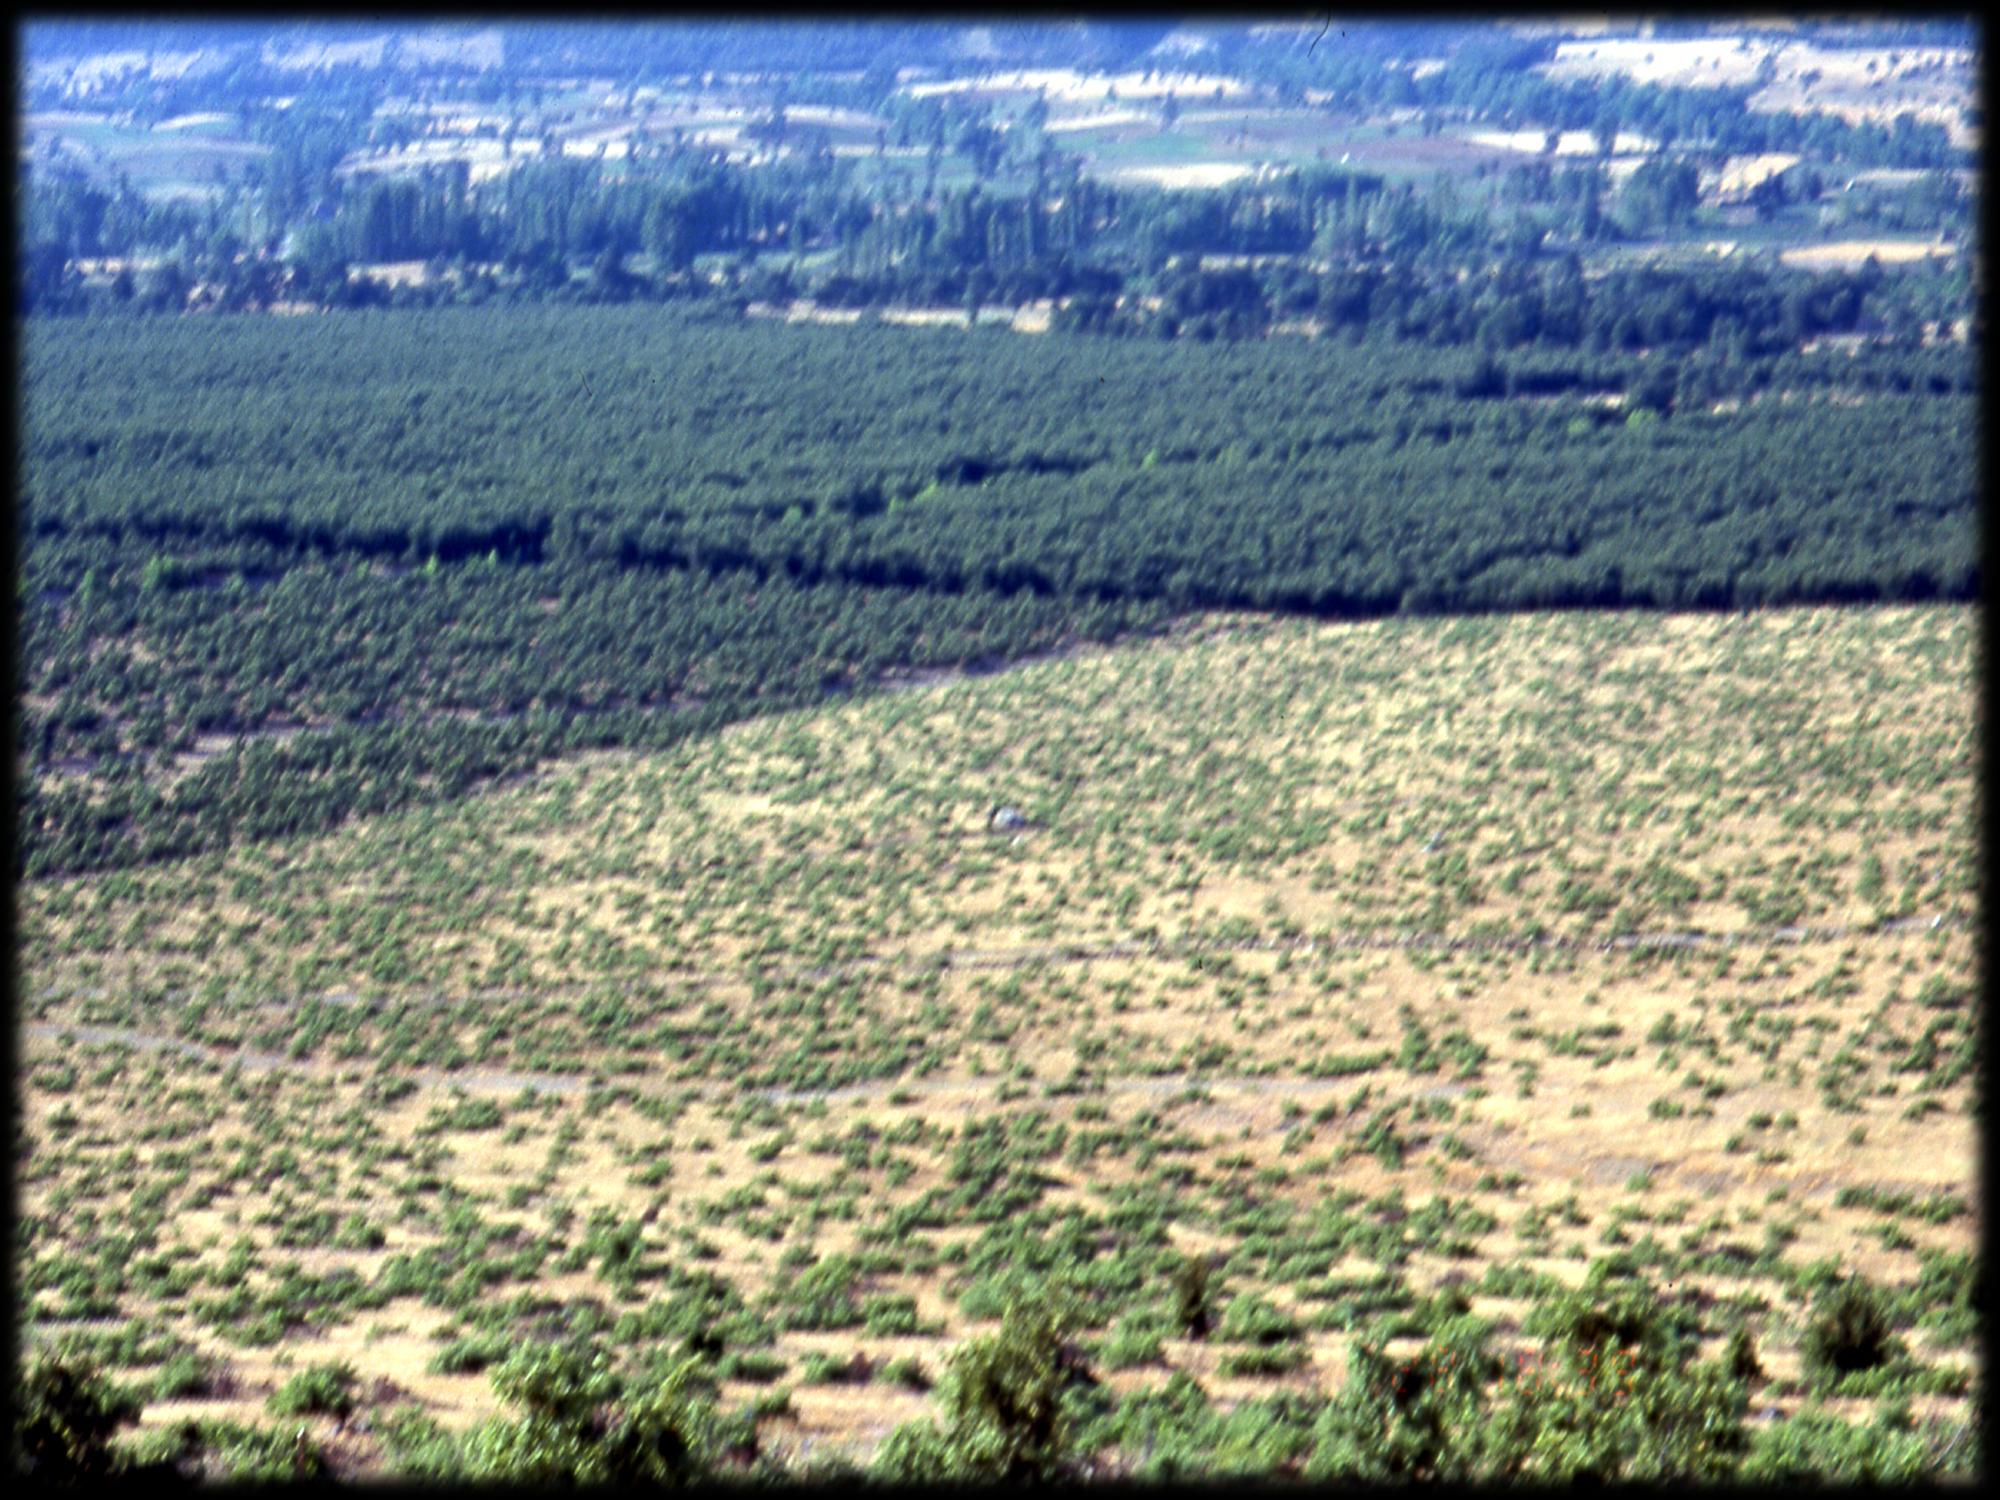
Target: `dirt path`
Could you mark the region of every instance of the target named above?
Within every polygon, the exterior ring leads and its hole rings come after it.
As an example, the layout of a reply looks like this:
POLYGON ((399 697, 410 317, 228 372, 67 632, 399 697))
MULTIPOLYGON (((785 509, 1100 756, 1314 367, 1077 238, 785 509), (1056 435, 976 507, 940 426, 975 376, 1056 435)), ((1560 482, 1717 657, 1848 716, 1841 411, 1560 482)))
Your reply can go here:
MULTIPOLYGON (((989 949, 946 949, 933 952, 864 955, 830 964, 747 966, 739 970, 661 970, 656 981, 547 986, 533 991, 470 990, 451 995, 434 991, 390 996, 365 996, 349 990, 302 996, 258 995, 257 1004, 281 1008, 313 1003, 376 1009, 399 1003, 445 1005, 481 1001, 506 1002, 559 994, 599 995, 680 988, 704 988, 746 980, 829 979, 867 972, 926 973, 954 969, 989 971, 1044 965, 1073 965, 1238 952, 1314 953, 1361 951, 1530 952, 1698 951, 1750 946, 1793 946, 1965 928, 1970 920, 1953 912, 1890 919, 1876 924, 1800 924, 1726 932, 1660 931, 1596 938, 1543 935, 1516 937, 1460 935, 1375 929, 1334 934, 1046 944, 989 949)), ((99 999, 107 994, 102 988, 43 986, 36 999, 99 999)), ((170 1002, 191 999, 192 990, 159 992, 157 998, 170 1002)), ((231 1003, 253 998, 239 991, 228 991, 218 998, 231 1003)))
MULTIPOLYGON (((360 1070, 359 1062, 339 1063, 254 1049, 229 1048, 125 1027, 36 1021, 23 1025, 23 1037, 52 1040, 66 1037, 96 1045, 124 1045, 140 1051, 171 1051, 226 1067, 237 1066, 250 1071, 280 1070, 320 1075, 329 1079, 360 1070)), ((591 1086, 589 1078, 570 1075, 474 1069, 455 1071, 426 1066, 394 1067, 394 1074, 438 1087, 458 1087, 470 1093, 517 1093, 525 1089, 560 1094, 581 1094, 591 1086)))
MULTIPOLYGON (((252 1071, 284 1070, 330 1078, 363 1070, 362 1062, 339 1063, 252 1049, 234 1049, 123 1027, 38 1021, 24 1024, 24 1037, 54 1041, 65 1037, 96 1046, 127 1046, 140 1051, 167 1051, 252 1071)), ((750 1096, 781 1103, 880 1101, 894 1095, 933 1100, 951 1096, 989 1096, 1013 1080, 1004 1076, 939 1079, 888 1079, 823 1089, 762 1088, 741 1091, 720 1085, 680 1085, 645 1093, 688 1093, 708 1101, 750 1096)), ((1346 1078, 1217 1077, 1177 1073, 1094 1080, 1083 1092, 1168 1098, 1195 1089, 1210 1093, 1314 1097, 1352 1086, 1346 1078)), ((484 1069, 448 1070, 424 1065, 381 1070, 431 1086, 488 1094, 517 1094, 525 1090, 575 1096, 595 1087, 590 1077, 484 1069)), ((1421 1097, 1457 1097, 1467 1085, 1446 1082, 1422 1091, 1421 1097)))

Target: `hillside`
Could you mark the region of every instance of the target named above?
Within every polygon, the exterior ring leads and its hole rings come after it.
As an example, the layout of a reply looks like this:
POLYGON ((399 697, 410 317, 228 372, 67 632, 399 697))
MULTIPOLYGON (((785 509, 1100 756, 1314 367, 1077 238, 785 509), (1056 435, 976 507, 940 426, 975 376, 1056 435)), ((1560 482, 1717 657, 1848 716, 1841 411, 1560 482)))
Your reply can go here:
MULTIPOLYGON (((1915 1428, 1874 1440, 1875 1463, 1935 1463, 1967 1414, 1976 1190, 1972 610, 1933 607, 1317 623, 1209 616, 1170 637, 748 722, 658 751, 586 754, 474 799, 156 868, 22 888, 24 1307, 31 1332, 152 1328, 111 1361, 150 1389, 145 1443, 183 1417, 253 1421, 294 1371, 343 1363, 365 1424, 307 1419, 339 1473, 421 1472, 500 1405, 490 1369, 521 1340, 581 1339, 637 1370, 693 1340, 767 1467, 869 1459, 899 1422, 942 1409, 932 1385, 1017 1294, 1079 1298, 1078 1348, 1099 1383, 1071 1401, 1071 1446, 1115 1472, 1358 1472, 1351 1426, 1394 1361, 1474 1349, 1566 1369, 1563 1288, 1587 1283, 1598 1306, 1650 1306, 1635 1381, 1703 1380, 1739 1327, 1762 1362, 1737 1419, 1767 1478, 1805 1441, 1826 1473, 1855 1460, 1802 1410, 1860 1419, 1900 1392, 1915 1428), (1829 1287, 1850 1276, 1875 1289, 1901 1347, 1844 1367, 1819 1362, 1829 1287)), ((1659 1446, 1666 1408, 1603 1394, 1605 1442, 1659 1446)))

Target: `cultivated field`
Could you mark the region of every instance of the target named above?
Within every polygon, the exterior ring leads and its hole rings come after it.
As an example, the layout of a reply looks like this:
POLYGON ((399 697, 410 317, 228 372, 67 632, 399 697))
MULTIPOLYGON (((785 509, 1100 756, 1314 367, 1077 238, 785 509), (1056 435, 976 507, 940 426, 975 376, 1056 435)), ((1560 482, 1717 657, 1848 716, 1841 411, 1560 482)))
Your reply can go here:
POLYGON ((726 1406, 751 1405, 767 1455, 865 1457, 896 1424, 923 1413, 952 1348, 991 1327, 1012 1294, 1063 1278, 1087 1293, 1098 1373, 1118 1393, 1190 1375, 1221 1405, 1341 1386, 1356 1336, 1407 1351, 1450 1319, 1490 1319, 1497 1349, 1528 1350, 1535 1299, 1590 1277, 1636 1275, 1698 1320, 1704 1352, 1747 1329, 1763 1371, 1752 1388, 1758 1423, 1814 1406, 1865 1419, 1889 1393, 1947 1434, 1968 1418, 1973 1342, 1975 962, 1973 610, 1951 607, 1688 616, 1576 614, 1330 625, 1214 617, 1176 637, 754 722, 666 753, 582 758, 468 803, 372 821, 323 840, 20 891, 25 1139, 19 1159, 23 1317, 31 1340, 81 1332, 150 1392, 149 1430, 199 1415, 268 1426, 272 1393, 310 1366, 348 1366, 358 1414, 302 1418, 343 1471, 393 1471, 431 1425, 458 1430, 498 1410, 486 1370, 523 1339, 597 1330, 634 1359, 710 1329, 726 1406), (1884 1289, 1904 1348, 1888 1365, 1841 1377, 1801 1358, 1812 1299, 1839 1272, 1884 1289), (1206 1256, 1216 1325, 1199 1339, 1174 1319, 1171 1268, 1206 1256))
POLYGON ((1965 111, 1974 96, 1977 57, 1968 49, 1941 47, 1823 47, 1774 35, 1739 34, 1688 39, 1612 38, 1563 41, 1543 71, 1557 79, 1596 79, 1620 74, 1638 82, 1687 87, 1761 85, 1748 101, 1754 110, 1833 114, 1849 120, 1875 119, 1886 122, 1905 112, 1944 125, 1958 145, 1976 146, 1979 130, 1967 122, 1965 111))
POLYGON ((1928 258, 1949 256, 1954 248, 1947 243, 1905 240, 1845 240, 1788 247, 1780 251, 1780 260, 1785 264, 1818 268, 1859 266, 1872 258, 1882 264, 1899 264, 1928 258))

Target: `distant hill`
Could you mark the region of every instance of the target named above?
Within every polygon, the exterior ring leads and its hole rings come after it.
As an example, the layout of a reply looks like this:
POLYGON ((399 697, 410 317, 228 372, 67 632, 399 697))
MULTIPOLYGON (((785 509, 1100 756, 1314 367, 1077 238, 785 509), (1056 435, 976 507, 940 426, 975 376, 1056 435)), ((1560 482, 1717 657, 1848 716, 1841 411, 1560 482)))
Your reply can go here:
POLYGON ((636 72, 815 72, 864 70, 872 64, 953 69, 972 64, 1114 68, 1136 65, 1176 28, 1171 21, 1048 22, 878 21, 816 23, 791 18, 767 21, 580 22, 546 21, 389 25, 377 22, 147 21, 50 21, 23 28, 23 56, 31 68, 73 64, 114 54, 246 53, 277 59, 324 50, 322 65, 370 68, 434 66, 450 57, 436 46, 440 39, 499 34, 505 65, 533 70, 586 71, 622 76, 636 72))

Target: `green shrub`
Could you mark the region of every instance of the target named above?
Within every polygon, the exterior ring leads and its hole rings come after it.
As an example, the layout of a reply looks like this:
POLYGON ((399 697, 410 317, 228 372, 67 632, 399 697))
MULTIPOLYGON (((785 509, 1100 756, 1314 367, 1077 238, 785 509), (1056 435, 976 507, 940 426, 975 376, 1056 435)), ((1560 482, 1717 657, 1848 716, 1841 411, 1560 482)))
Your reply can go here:
POLYGON ((1903 1357, 1903 1346, 1893 1333, 1888 1305, 1881 1292, 1864 1282, 1847 1279, 1822 1289, 1816 1298, 1800 1348, 1806 1374, 1817 1384, 1829 1384, 1856 1373, 1877 1369, 1903 1357))
POLYGON ((1303 1347, 1294 1344, 1279 1345, 1231 1351, 1222 1358, 1219 1368, 1222 1375, 1241 1377, 1261 1377, 1281 1375, 1310 1365, 1310 1357, 1303 1347))
POLYGON ((761 1384, 768 1384, 780 1378, 789 1367, 788 1362, 777 1355, 762 1351, 747 1350, 730 1352, 722 1357, 716 1364, 715 1373, 717 1379, 732 1379, 761 1384))
POLYGON ((1301 1336, 1298 1324, 1256 1293, 1233 1297, 1224 1313, 1217 1332, 1224 1341, 1270 1346, 1296 1340, 1301 1336))
POLYGON ((690 1355, 647 1384, 632 1386, 615 1374, 602 1352, 545 1344, 519 1351, 493 1373, 494 1388, 504 1402, 525 1410, 521 1419, 491 1421, 468 1435, 465 1445, 466 1474, 477 1481, 555 1485, 586 1483, 658 1484, 687 1482, 707 1472, 718 1427, 697 1358, 690 1355))
POLYGON ((1202 1339, 1208 1336, 1213 1322, 1215 1297, 1219 1289, 1212 1264, 1204 1259, 1189 1256, 1180 1261, 1171 1272, 1170 1285, 1174 1326, 1189 1338, 1202 1339))
POLYGON ((882 1383, 895 1385, 909 1390, 921 1392, 931 1389, 932 1381, 919 1360, 914 1357, 901 1357, 886 1362, 879 1370, 877 1378, 882 1383))
POLYGON ((192 1351, 181 1351, 171 1356, 161 1367, 153 1382, 151 1394, 154 1400, 169 1400, 199 1397, 210 1394, 214 1384, 214 1376, 207 1359, 192 1351))
POLYGON ((1638 1347, 1594 1345, 1562 1347, 1548 1362, 1504 1383, 1477 1444, 1485 1476, 1553 1483, 1707 1481, 1729 1478, 1747 1444, 1745 1387, 1719 1366, 1678 1364, 1651 1351, 1642 1344, 1638 1347))
POLYGON ((1071 1419, 1062 1399, 1068 1386, 1092 1380, 1064 1333, 1071 1317, 1043 1301, 1018 1302, 1008 1309, 999 1335, 972 1341, 953 1355, 938 1395, 944 1425, 926 1420, 897 1427, 884 1442, 873 1467, 877 1477, 897 1482, 983 1479, 1016 1482, 1048 1481, 1061 1476, 1070 1466, 1071 1419))
POLYGON ((268 1409, 273 1415, 286 1416, 312 1414, 349 1415, 355 1407, 354 1393, 357 1377, 353 1369, 344 1364, 314 1366, 292 1377, 268 1400, 268 1409))
POLYGON ((1738 1327, 1730 1336, 1723 1354, 1723 1367, 1731 1377, 1746 1384, 1763 1379, 1766 1375, 1757 1354, 1754 1341, 1747 1328, 1738 1327))
POLYGON ((1164 1359, 1164 1342, 1151 1321, 1128 1315, 1118 1323, 1100 1346, 1100 1357, 1106 1369, 1119 1370, 1162 1363, 1164 1359))
POLYGON ((1915 1286, 1910 1289, 1906 1305, 1915 1313, 1919 1324, 1945 1345, 1970 1343, 1982 1326, 1983 1298, 1982 1273, 1976 1252, 1946 1253, 1927 1249, 1919 1252, 1922 1268, 1915 1286))
POLYGON ((1341 1393, 1314 1425, 1311 1448, 1304 1459, 1303 1474, 1310 1481, 1360 1481, 1465 1480, 1478 1476, 1482 1368, 1463 1352, 1432 1346, 1411 1359, 1393 1360, 1372 1344, 1357 1341, 1350 1354, 1348 1378, 1341 1393))
POLYGON ((101 1480, 124 1466, 110 1439, 120 1428, 137 1421, 140 1403, 114 1388, 92 1364, 63 1352, 41 1352, 30 1360, 18 1386, 14 1428, 16 1473, 46 1484, 75 1484, 101 1480))
POLYGON ((1697 1322, 1685 1309, 1662 1303, 1647 1285, 1607 1275, 1607 1262, 1593 1264, 1583 1287, 1554 1293, 1538 1301, 1523 1321, 1523 1332, 1561 1347, 1578 1350, 1617 1348, 1640 1351, 1656 1364, 1679 1364, 1691 1350, 1699 1333, 1697 1322))
POLYGON ((1742 1465, 1738 1476, 1749 1483, 1909 1483, 1931 1476, 1931 1460, 1925 1442, 1916 1435, 1884 1425, 1857 1426, 1823 1411, 1806 1411, 1758 1433, 1742 1465))
POLYGON ((298 1429, 280 1430, 218 1419, 197 1424, 198 1443, 191 1445, 222 1478, 232 1483, 258 1483, 323 1478, 328 1470, 325 1454, 307 1434, 298 1429))
POLYGON ((515 1340, 504 1333, 495 1332, 471 1335, 454 1340, 443 1347, 429 1360, 427 1368, 431 1373, 442 1374, 478 1373, 505 1359, 515 1346, 515 1340))
POLYGON ((914 1298, 906 1294, 884 1294, 869 1298, 862 1303, 861 1310, 864 1326, 869 1334, 879 1336, 911 1335, 920 1332, 918 1310, 914 1298))
POLYGON ((397 1477, 423 1481, 462 1481, 465 1476, 465 1463, 459 1440, 418 1407, 398 1408, 382 1419, 378 1426, 391 1469, 397 1477))
POLYGON ((1126 1457, 1135 1478, 1145 1481, 1174 1480, 1206 1475, 1213 1472, 1215 1442, 1221 1423, 1205 1391, 1183 1371, 1175 1371, 1163 1386, 1147 1386, 1133 1391, 1082 1425, 1075 1436, 1079 1451, 1095 1453, 1110 1449, 1126 1457))
POLYGON ((798 1274, 787 1288, 772 1299, 778 1304, 780 1325, 787 1329, 810 1331, 834 1331, 860 1327, 866 1319, 855 1299, 854 1286, 860 1271, 846 1257, 836 1256, 820 1261, 798 1274))
POLYGON ((804 1384, 822 1384, 866 1383, 873 1375, 873 1365, 864 1353, 857 1351, 841 1357, 815 1350, 805 1355, 801 1363, 800 1378, 804 1384))

